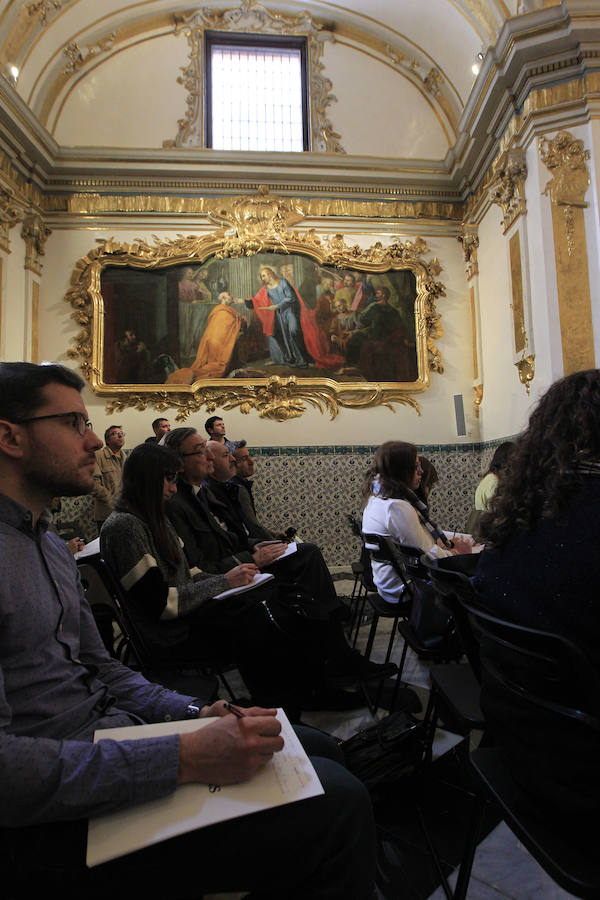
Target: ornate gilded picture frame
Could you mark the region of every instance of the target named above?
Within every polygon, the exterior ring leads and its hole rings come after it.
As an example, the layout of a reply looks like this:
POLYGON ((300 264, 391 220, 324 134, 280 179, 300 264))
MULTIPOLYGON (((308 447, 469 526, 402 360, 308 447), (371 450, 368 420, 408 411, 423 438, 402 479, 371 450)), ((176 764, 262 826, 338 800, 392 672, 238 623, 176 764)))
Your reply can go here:
POLYGON ((413 395, 428 388, 431 371, 444 371, 434 340, 442 334, 435 301, 446 292, 436 277, 442 269, 436 259, 426 263, 427 247, 422 239, 366 249, 347 245, 342 235, 320 236, 317 230, 293 231, 289 227, 302 219, 301 205, 272 196, 263 188, 256 197, 229 198, 212 211, 212 219, 223 227, 204 235, 129 244, 103 241, 77 264, 66 299, 74 307, 73 316, 82 327, 68 355, 80 359, 83 372, 95 394, 106 398, 109 413, 129 407, 175 409, 179 421, 200 410, 240 408, 245 414, 256 408, 260 415, 281 421, 301 415, 308 403, 335 417, 341 407, 355 408, 402 403, 420 411, 413 395))

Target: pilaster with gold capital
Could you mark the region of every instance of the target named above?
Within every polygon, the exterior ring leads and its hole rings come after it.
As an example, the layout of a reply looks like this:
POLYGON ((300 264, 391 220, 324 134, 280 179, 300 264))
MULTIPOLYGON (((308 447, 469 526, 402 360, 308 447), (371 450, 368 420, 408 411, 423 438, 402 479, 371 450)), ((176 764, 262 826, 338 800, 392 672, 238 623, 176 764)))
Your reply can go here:
POLYGON ((489 197, 491 201, 501 207, 503 214, 502 225, 505 234, 518 217, 526 213, 525 189, 525 183, 527 176, 527 169, 524 150, 519 148, 513 148, 503 152, 494 163, 492 178, 489 185, 489 197))
POLYGON ((24 218, 25 212, 16 199, 13 191, 7 186, 0 185, 0 250, 10 254, 10 246, 9 233, 11 228, 24 218))
POLYGON ((538 144, 539 158, 552 175, 541 194, 549 198, 551 208, 561 342, 564 374, 595 367, 594 335, 587 241, 584 210, 588 206, 585 195, 590 185, 588 162, 591 153, 583 147, 585 142, 564 129, 551 138, 541 137, 538 144))
POLYGON ((465 266, 465 273, 466 279, 469 284, 469 300, 471 324, 472 349, 473 399, 473 411, 475 418, 479 418, 479 413, 483 398, 483 375, 481 368, 482 354, 479 291, 479 272, 477 252, 479 246, 478 225, 466 222, 462 222, 461 233, 456 237, 462 247, 465 266))
POLYGON ((25 269, 30 271, 39 276, 41 275, 42 265, 40 258, 45 255, 45 246, 47 239, 51 233, 51 229, 46 226, 41 216, 34 212, 23 220, 22 235, 26 245, 25 264, 25 269))

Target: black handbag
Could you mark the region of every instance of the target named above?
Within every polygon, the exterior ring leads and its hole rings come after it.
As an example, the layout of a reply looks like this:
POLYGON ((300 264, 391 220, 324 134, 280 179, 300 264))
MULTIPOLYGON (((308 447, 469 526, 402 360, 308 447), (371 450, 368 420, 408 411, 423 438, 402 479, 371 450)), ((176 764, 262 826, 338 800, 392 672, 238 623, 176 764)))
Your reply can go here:
POLYGON ((427 734, 424 724, 409 713, 401 710, 390 714, 374 725, 360 731, 347 740, 340 742, 346 766, 369 790, 391 783, 413 773, 423 760, 427 743, 427 734))

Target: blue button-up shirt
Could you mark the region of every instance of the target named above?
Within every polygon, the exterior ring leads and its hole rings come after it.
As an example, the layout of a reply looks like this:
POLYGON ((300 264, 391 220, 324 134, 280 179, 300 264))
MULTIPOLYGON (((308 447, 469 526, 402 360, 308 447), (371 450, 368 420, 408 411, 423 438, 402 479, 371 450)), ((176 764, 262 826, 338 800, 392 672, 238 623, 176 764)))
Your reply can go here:
POLYGON ((34 528, 30 511, 0 493, 0 825, 10 827, 53 821, 79 819, 164 796, 176 789, 179 742, 177 736, 119 742, 106 740, 93 744, 94 730, 136 723, 180 719, 191 699, 151 684, 109 656, 101 640, 80 583, 74 558, 62 540, 47 530, 49 515, 43 514, 34 528))

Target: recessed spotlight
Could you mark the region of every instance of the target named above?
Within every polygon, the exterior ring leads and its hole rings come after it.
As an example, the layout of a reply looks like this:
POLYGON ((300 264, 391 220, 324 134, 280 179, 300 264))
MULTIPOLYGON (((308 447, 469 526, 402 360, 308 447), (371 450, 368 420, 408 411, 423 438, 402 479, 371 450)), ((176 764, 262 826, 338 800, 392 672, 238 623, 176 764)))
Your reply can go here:
POLYGON ((477 57, 481 62, 484 58, 484 53, 481 51, 480 50, 477 54, 477 57))
POLYGON ((473 64, 471 68, 472 69, 472 73, 476 76, 479 74, 480 68, 478 64, 473 64))
POLYGON ((19 71, 18 67, 13 64, 8 63, 5 68, 5 71, 8 78, 15 86, 17 82, 19 75, 19 71))

